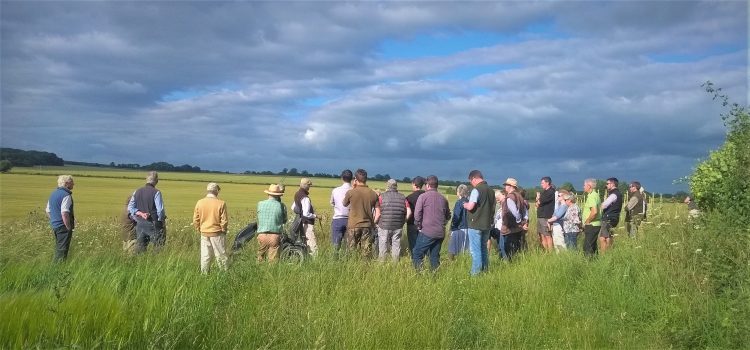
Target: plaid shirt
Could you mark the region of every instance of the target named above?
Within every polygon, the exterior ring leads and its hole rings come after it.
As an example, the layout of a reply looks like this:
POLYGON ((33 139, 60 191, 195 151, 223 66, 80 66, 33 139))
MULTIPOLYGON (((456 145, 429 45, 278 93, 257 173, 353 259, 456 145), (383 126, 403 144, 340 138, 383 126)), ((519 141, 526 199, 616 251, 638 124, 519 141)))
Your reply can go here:
POLYGON ((259 201, 257 211, 258 226, 257 233, 281 233, 283 225, 287 220, 287 211, 285 205, 281 202, 277 200, 268 198, 268 199, 260 202, 259 201))

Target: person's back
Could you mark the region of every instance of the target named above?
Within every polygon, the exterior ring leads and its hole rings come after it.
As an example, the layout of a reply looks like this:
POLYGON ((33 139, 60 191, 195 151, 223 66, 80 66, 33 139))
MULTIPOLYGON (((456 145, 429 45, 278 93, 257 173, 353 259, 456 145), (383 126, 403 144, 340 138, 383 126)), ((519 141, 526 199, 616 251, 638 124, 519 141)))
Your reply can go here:
POLYGON ((355 184, 354 188, 348 191, 345 196, 343 202, 344 206, 349 206, 349 216, 347 226, 347 245, 350 250, 360 250, 365 258, 372 258, 372 244, 374 243, 375 231, 374 233, 375 222, 379 219, 380 211, 377 194, 367 186, 367 172, 363 169, 358 169, 355 174, 355 184))
POLYGON ((257 232, 262 233, 267 233, 280 234, 283 230, 283 225, 286 221, 285 214, 286 214, 285 205, 277 199, 270 198, 259 202, 258 201, 257 208, 258 227, 257 232))
POLYGON ((444 238, 445 234, 445 226, 450 218, 450 212, 446 198, 435 189, 431 188, 418 198, 416 209, 420 215, 415 214, 416 222, 420 228, 420 232, 432 238, 444 238))
POLYGON ((331 223, 331 239, 334 249, 334 253, 337 256, 340 249, 342 239, 344 238, 346 234, 349 214, 349 210, 348 206, 343 205, 343 200, 347 192, 352 189, 351 182, 353 178, 353 173, 346 168, 341 174, 342 185, 333 189, 331 193, 330 201, 329 202, 333 208, 334 211, 331 223))
POLYGON ((394 189, 388 189, 380 195, 382 200, 380 204, 381 210, 381 216, 378 225, 381 228, 388 230, 402 229, 406 220, 406 200, 405 196, 394 189))

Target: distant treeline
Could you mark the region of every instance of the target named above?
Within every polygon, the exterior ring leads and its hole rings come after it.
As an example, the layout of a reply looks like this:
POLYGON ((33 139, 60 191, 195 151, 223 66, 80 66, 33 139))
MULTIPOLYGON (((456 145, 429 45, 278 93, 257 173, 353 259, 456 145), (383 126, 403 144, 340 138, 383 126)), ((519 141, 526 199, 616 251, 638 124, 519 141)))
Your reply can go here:
POLYGON ((140 170, 147 170, 177 172, 205 172, 207 171, 202 171, 200 167, 187 164, 176 166, 166 162, 156 162, 146 165, 142 165, 133 163, 123 164, 124 163, 116 164, 113 162, 106 164, 86 162, 72 161, 65 161, 65 164, 72 165, 113 168, 140 170))
POLYGON ((64 165, 64 160, 53 153, 40 151, 30 150, 29 151, 11 148, 0 148, 0 160, 7 160, 14 166, 19 166, 28 167, 40 165, 55 166, 60 166, 64 165))
MULTIPOLYGON (((7 161, 11 164, 2 164, 4 172, 15 166, 29 167, 36 166, 53 166, 74 165, 95 167, 176 172, 232 173, 224 171, 203 170, 199 167, 186 164, 176 166, 166 162, 156 162, 146 165, 131 163, 119 163, 111 162, 107 164, 73 161, 65 161, 54 153, 31 150, 22 150, 10 148, 0 148, 0 161, 7 161)), ((299 170, 295 168, 284 168, 278 172, 268 170, 262 171, 247 170, 243 174, 254 175, 277 176, 296 176, 326 178, 339 178, 341 174, 311 173, 306 170, 299 170)), ((665 199, 682 201, 688 194, 682 190, 674 194, 666 193, 659 195, 665 199)), ((468 181, 445 180, 441 178, 440 182, 441 188, 450 187, 456 188, 460 184, 468 184, 468 181)), ((526 187, 526 199, 535 199, 536 193, 541 191, 540 186, 526 187)), ((596 188, 602 198, 606 193, 605 180, 597 180, 596 188)), ((389 174, 375 174, 368 177, 376 181, 386 181, 392 178, 389 174)), ((558 186, 558 188, 581 194, 569 181, 558 186)), ((628 193, 627 181, 621 181, 619 187, 620 193, 628 193)), ((412 180, 409 176, 397 179, 400 183, 409 184, 412 180)), ((491 184, 490 188, 502 188, 502 184, 491 184)), ((453 193, 452 190, 445 190, 445 193, 453 193)))

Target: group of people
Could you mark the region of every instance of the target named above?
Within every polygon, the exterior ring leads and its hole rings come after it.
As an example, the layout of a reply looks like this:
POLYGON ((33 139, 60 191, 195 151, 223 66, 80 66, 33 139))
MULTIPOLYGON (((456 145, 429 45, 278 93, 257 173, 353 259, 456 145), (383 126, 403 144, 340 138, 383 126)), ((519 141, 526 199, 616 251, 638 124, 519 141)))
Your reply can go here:
MULTIPOLYGON (((344 245, 348 253, 385 261, 389 258, 396 263, 401 257, 401 240, 405 226, 408 251, 415 269, 421 270, 425 257, 429 257, 431 271, 440 266, 440 252, 444 238, 448 238, 448 253, 451 260, 466 250, 471 254, 471 274, 475 275, 488 270, 491 240, 495 241, 501 258, 510 261, 527 246, 530 204, 525 198, 525 193, 514 178, 508 178, 501 189, 491 189, 480 170, 472 170, 467 177, 471 187, 461 184, 456 189, 457 199, 451 211, 446 197, 438 191, 439 180, 436 176, 416 177, 411 181, 412 193, 405 195, 399 192, 397 180, 388 180, 384 191, 379 193, 367 186, 367 173, 363 168, 353 172, 345 169, 341 174, 342 184, 332 190, 329 203, 333 208, 331 237, 334 254, 337 258, 344 245)), ((596 179, 585 179, 583 186, 585 196, 580 209, 575 193, 556 189, 549 177, 543 177, 535 202, 537 217, 536 231, 541 245, 546 251, 576 249, 579 233, 583 232, 583 253, 592 256, 612 246, 612 229, 617 226, 624 205, 626 212, 627 232, 634 238, 648 208, 639 182, 629 184, 629 200, 625 203, 616 178, 606 180, 607 195, 602 202, 596 190, 596 179)), ((157 251, 164 245, 166 237, 166 215, 161 191, 157 189, 158 173, 151 171, 146 178, 146 184, 129 195, 123 217, 123 248, 135 254, 143 253, 151 242, 157 251)), ((213 182, 207 185, 207 195, 196 203, 192 223, 201 236, 200 270, 207 274, 214 258, 222 269, 227 269, 226 237, 228 225, 226 202, 218 198, 221 187, 213 182)), ((289 219, 286 206, 281 199, 285 192, 284 185, 272 184, 264 192, 269 197, 257 204, 258 262, 278 260, 281 236, 289 219)), ((58 188, 50 195, 46 210, 56 242, 55 260, 65 260, 75 224, 72 194, 74 183, 71 175, 60 175, 58 179, 58 188)), ((318 250, 314 223, 320 220, 310 198, 311 180, 303 177, 291 203, 291 207, 310 254, 316 257, 318 250)))

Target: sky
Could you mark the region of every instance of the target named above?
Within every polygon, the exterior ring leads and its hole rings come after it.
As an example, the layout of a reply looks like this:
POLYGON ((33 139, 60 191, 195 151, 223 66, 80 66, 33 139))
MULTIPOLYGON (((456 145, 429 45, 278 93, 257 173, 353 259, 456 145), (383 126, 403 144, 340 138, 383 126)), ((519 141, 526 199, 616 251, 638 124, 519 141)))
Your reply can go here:
POLYGON ((578 189, 586 178, 638 180, 650 191, 671 193, 688 188, 673 181, 690 174, 697 163, 722 144, 726 133, 720 114, 726 110, 700 86, 709 79, 740 104, 748 103, 748 1, 566 1, 388 2, 288 1, 270 2, 112 1, 1 1, 0 84, 1 95, 0 144, 4 147, 50 151, 67 160, 147 164, 158 161, 230 172, 294 169, 338 174, 344 169, 365 168, 371 176, 385 173, 395 178, 434 175, 444 179, 465 180, 472 169, 480 169, 491 186, 514 176, 522 187, 538 186, 541 176, 550 176, 554 183, 572 182, 578 189))

